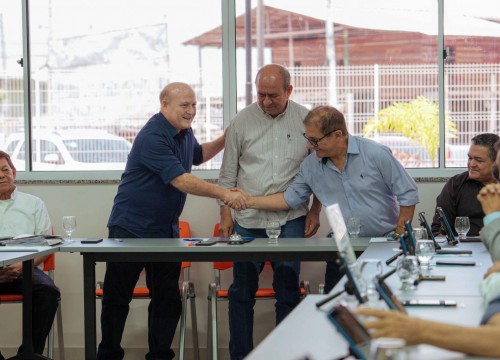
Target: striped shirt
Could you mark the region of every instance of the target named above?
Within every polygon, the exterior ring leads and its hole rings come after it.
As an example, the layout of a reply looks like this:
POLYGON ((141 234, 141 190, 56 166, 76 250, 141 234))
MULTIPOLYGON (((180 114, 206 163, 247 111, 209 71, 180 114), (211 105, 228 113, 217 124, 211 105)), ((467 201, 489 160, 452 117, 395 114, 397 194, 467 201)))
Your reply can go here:
MULTIPOLYGON (((226 136, 225 149, 219 179, 219 185, 226 188, 238 187, 246 191, 252 196, 261 196, 284 192, 299 170, 301 162, 308 154, 307 141, 302 135, 304 131, 303 120, 308 113, 308 109, 294 102, 289 100, 285 111, 281 114, 274 118, 267 114, 255 102, 238 113, 231 123, 226 136)), ((265 228, 268 212, 254 209, 241 210, 234 213, 235 221, 241 226, 247 228, 265 228)), ((285 211, 273 212, 273 218, 277 217, 282 225, 307 213, 308 206, 307 201, 295 209, 285 211)))

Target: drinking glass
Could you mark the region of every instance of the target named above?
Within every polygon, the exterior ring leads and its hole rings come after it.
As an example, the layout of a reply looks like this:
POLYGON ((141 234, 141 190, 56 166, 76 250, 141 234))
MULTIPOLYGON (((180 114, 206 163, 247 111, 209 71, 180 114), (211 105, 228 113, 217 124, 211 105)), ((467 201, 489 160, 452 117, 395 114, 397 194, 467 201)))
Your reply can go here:
POLYGON ((77 225, 76 222, 76 216, 63 216, 62 223, 63 221, 63 227, 68 237, 67 236, 66 242, 72 242, 71 236, 72 234, 75 230, 77 225))
POLYGON ((411 290, 415 288, 415 282, 419 277, 419 273, 420 273, 418 261, 416 256, 407 255, 402 257, 398 260, 397 267, 397 274, 400 279, 402 283, 401 290, 411 290))
POLYGON ((382 274, 382 265, 381 260, 377 259, 362 259, 360 265, 360 272, 364 285, 366 289, 366 293, 370 301, 378 299, 377 293, 375 289, 375 284, 376 278, 382 274))
POLYGON ((428 235, 426 229, 424 228, 414 228, 413 230, 415 241, 417 241, 421 239, 428 239, 428 235))
POLYGON ((269 220, 266 225, 266 233, 269 238, 268 243, 269 244, 273 245, 277 245, 278 243, 278 238, 281 232, 281 227, 279 221, 269 220))
POLYGON ((455 228, 459 236, 459 240, 463 240, 466 239, 467 234, 470 229, 470 225, 469 218, 467 217, 456 217, 455 222, 455 228))
POLYGON ((350 237, 353 238, 357 238, 359 235, 361 227, 361 223, 359 218, 354 217, 350 217, 347 223, 347 229, 350 237))
POLYGON ((417 239, 416 242, 416 247, 415 252, 420 264, 421 270, 430 271, 430 262, 435 252, 435 246, 433 240, 423 239, 417 239))

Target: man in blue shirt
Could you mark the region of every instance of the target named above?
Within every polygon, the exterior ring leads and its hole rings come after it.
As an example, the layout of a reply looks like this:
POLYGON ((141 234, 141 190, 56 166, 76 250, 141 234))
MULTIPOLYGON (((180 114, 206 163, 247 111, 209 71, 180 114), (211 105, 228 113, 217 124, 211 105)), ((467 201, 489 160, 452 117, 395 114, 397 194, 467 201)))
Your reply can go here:
MULTIPOLYGON (((343 114, 333 107, 319 106, 311 111, 304 120, 305 128, 305 136, 309 143, 308 148, 316 150, 302 162, 299 172, 292 183, 285 192, 263 197, 250 197, 249 207, 267 210, 278 210, 297 207, 309 198, 313 193, 324 206, 338 203, 345 220, 354 217, 361 218, 360 237, 379 237, 404 232, 404 220, 412 220, 415 206, 419 201, 416 183, 397 160, 393 156, 389 148, 370 140, 348 134, 345 120, 343 114)), ((329 261, 325 277, 325 291, 329 292, 342 276, 335 261, 329 261)))
MULTIPOLYGON (((185 83, 171 83, 164 88, 160 94, 160 112, 154 115, 141 130, 134 141, 114 202, 108 225, 110 238, 177 238, 179 234, 178 222, 184 206, 187 193, 219 199, 225 202, 237 203, 236 207, 243 207, 246 202, 246 193, 222 188, 199 179, 190 173, 192 165, 198 165, 216 155, 224 146, 224 135, 211 142, 200 145, 194 136, 191 125, 196 113, 196 97, 194 91, 185 83)), ((181 263, 130 263, 108 262, 106 266, 101 318, 102 340, 99 346, 97 357, 102 360, 124 359, 124 351, 120 345, 122 335, 134 287, 142 270, 145 269, 147 286, 151 295, 151 302, 148 308, 148 330, 149 351, 145 359, 171 359, 175 356, 171 346, 181 311, 181 303, 178 285, 181 263)))

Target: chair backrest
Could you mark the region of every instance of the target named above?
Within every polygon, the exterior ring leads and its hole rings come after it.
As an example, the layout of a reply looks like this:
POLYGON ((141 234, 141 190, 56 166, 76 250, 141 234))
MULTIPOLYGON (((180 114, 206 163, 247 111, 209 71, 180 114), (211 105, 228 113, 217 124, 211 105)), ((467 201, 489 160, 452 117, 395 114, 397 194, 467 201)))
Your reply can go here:
MULTIPOLYGON (((179 237, 182 238, 190 238, 191 236, 190 226, 189 222, 185 221, 179 221, 179 237)), ((184 278, 186 281, 189 277, 189 274, 188 269, 191 265, 191 262, 185 262, 187 261, 181 263, 181 269, 184 269, 184 278)))
POLYGON ((47 272, 50 271, 55 270, 55 253, 51 254, 45 259, 45 260, 43 264, 43 271, 47 272))
POLYGON ((182 238, 190 238, 191 236, 191 234, 189 222, 183 221, 179 221, 179 237, 182 238))
MULTIPOLYGON (((233 262, 229 262, 214 262, 213 265, 214 270, 220 270, 218 271, 226 270, 233 267, 233 262)), ((213 235, 214 237, 218 237, 220 236, 220 232, 219 227, 220 229, 220 225, 218 222, 216 225, 215 223, 213 235)))

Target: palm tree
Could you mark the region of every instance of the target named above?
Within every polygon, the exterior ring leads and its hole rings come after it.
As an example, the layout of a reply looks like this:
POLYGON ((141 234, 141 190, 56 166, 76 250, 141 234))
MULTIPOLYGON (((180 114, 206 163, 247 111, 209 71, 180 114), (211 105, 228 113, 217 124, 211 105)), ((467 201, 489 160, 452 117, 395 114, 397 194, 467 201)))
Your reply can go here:
MULTIPOLYGON (((368 121, 364 127, 363 132, 366 137, 380 133, 396 133, 415 141, 425 148, 434 166, 439 148, 439 107, 437 103, 420 95, 418 98, 409 102, 396 102, 384 109, 380 110, 376 116, 368 121)), ((445 125, 446 133, 445 138, 455 138, 457 130, 456 124, 445 116, 445 125)))

